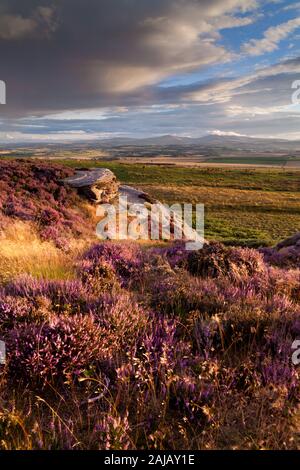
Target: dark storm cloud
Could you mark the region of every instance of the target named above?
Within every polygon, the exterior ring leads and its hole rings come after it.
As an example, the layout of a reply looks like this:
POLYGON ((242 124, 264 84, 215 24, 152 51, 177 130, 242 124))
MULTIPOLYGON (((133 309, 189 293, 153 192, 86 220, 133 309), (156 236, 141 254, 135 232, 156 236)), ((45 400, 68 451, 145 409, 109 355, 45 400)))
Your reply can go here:
POLYGON ((19 114, 42 113, 54 110, 85 108, 126 104, 142 104, 151 94, 149 87, 170 75, 195 69, 210 63, 228 60, 229 53, 214 41, 219 28, 245 24, 245 18, 233 15, 256 8, 255 0, 51 0, 3 0, 0 9, 0 39, 1 79, 6 80, 8 93, 8 105, 5 112, 19 114))

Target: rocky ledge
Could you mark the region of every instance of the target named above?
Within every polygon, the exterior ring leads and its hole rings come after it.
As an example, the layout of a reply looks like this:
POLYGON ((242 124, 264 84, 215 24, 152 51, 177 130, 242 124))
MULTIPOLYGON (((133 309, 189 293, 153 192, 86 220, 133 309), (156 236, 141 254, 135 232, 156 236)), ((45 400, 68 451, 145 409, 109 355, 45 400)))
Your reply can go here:
POLYGON ((89 169, 77 169, 75 175, 63 180, 63 183, 77 189, 79 193, 85 196, 92 201, 98 203, 109 203, 113 201, 118 194, 119 188, 119 184, 113 172, 105 168, 93 168, 89 169))

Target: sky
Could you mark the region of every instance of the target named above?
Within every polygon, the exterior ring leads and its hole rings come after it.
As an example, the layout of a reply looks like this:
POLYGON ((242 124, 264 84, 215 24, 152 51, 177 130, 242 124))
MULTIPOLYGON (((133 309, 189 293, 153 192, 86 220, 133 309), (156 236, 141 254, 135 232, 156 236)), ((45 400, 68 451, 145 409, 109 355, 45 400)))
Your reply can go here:
POLYGON ((0 79, 6 83, 6 104, 0 104, 0 143, 68 142, 87 141, 118 137, 142 137, 169 134, 180 136, 198 137, 209 134, 226 135, 243 135, 256 137, 300 139, 300 105, 292 102, 292 83, 300 78, 300 1, 281 0, 40 0, 0 0, 0 79))

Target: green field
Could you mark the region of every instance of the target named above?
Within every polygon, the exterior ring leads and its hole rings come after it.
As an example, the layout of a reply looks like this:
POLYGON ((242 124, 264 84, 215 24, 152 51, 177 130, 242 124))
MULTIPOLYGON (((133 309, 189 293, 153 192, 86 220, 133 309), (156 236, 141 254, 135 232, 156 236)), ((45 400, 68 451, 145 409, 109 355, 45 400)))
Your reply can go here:
POLYGON ((232 164, 254 165, 275 166, 282 166, 286 165, 288 161, 293 161, 298 162, 299 160, 292 158, 287 157, 261 156, 252 156, 246 157, 242 156, 240 157, 232 156, 234 157, 227 156, 229 157, 217 157, 211 158, 206 162, 209 163, 232 164))
POLYGON ((300 172, 291 170, 271 169, 250 169, 183 167, 135 164, 126 164, 117 162, 84 160, 80 161, 68 160, 55 160, 58 162, 74 168, 82 168, 105 167, 111 169, 116 175, 119 180, 125 183, 132 184, 142 183, 143 184, 162 184, 187 185, 213 187, 226 187, 231 188, 270 191, 300 191, 300 172))
POLYGON ((275 169, 234 169, 212 168, 189 168, 150 166, 139 164, 122 164, 115 162, 76 161, 64 160, 60 163, 73 167, 88 167, 105 166, 113 171, 121 182, 137 186, 163 202, 168 203, 182 202, 204 203, 206 212, 205 237, 211 240, 219 240, 229 244, 238 244, 251 246, 272 245, 284 238, 300 230, 300 172, 275 169))

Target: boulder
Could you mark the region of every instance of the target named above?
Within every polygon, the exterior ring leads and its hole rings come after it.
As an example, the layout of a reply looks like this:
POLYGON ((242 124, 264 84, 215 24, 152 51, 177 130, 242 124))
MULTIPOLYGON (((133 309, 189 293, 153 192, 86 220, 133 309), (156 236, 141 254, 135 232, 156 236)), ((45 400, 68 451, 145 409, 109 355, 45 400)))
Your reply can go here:
POLYGON ((74 175, 63 180, 63 183, 73 188, 77 189, 79 193, 85 196, 90 200, 96 203, 110 203, 118 196, 119 184, 113 172, 105 168, 93 168, 89 169, 77 169, 74 175))

